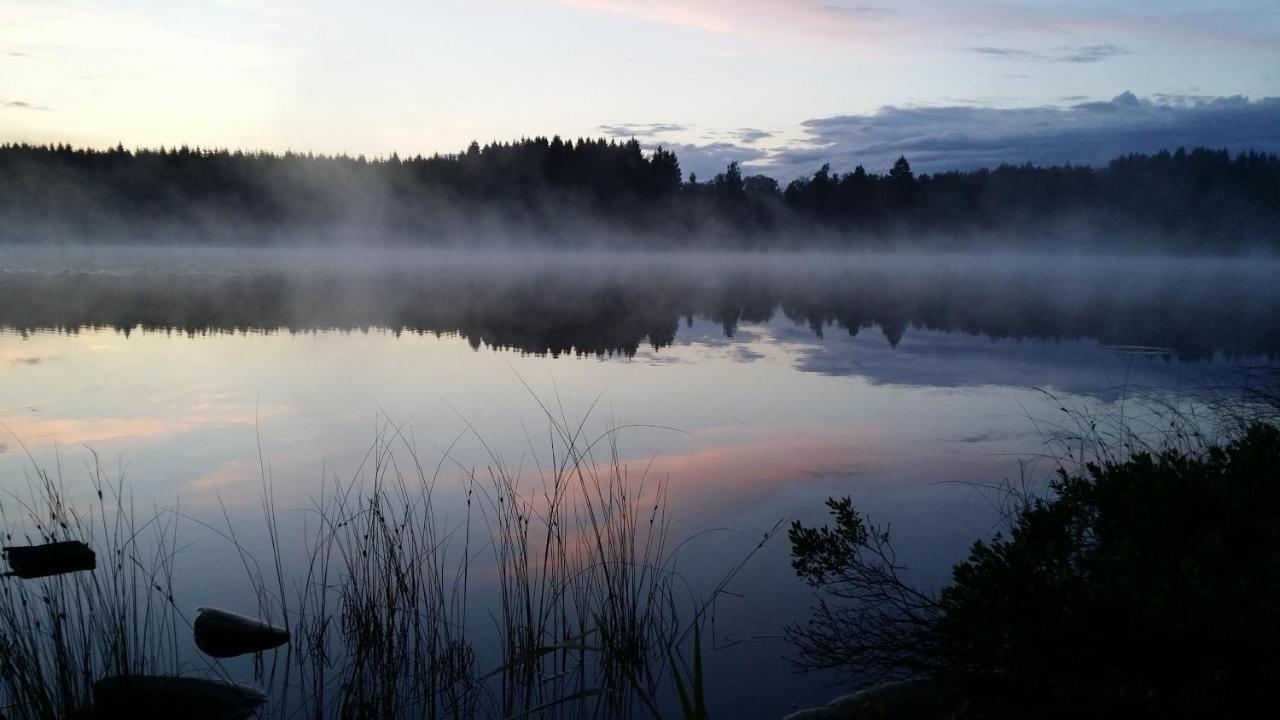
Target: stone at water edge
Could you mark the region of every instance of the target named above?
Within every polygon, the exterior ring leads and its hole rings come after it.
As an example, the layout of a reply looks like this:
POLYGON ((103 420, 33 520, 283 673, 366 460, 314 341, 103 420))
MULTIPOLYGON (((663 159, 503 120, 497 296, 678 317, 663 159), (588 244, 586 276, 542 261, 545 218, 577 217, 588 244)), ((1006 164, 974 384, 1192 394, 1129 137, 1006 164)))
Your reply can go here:
POLYGON ((92 570, 96 568, 96 555, 88 545, 80 541, 60 541, 31 546, 12 546, 3 548, 3 552, 7 559, 11 569, 9 574, 24 579, 31 579, 74 572, 92 570))
POLYGON ((902 720, 919 720, 923 718, 944 717, 956 709, 954 699, 947 697, 946 690, 936 683, 928 680, 907 680, 880 684, 861 691, 842 696, 824 706, 796 711, 786 716, 782 720, 902 720))
POLYGON ((95 717, 101 720, 148 720, 164 718, 179 718, 183 720, 247 720, 268 698, 256 688, 225 681, 186 677, 164 676, 126 675, 105 678, 94 683, 93 689, 95 717))
POLYGON ((290 638, 289 631, 259 620, 220 609, 203 607, 197 609, 197 615, 193 627, 196 645, 210 657, 225 658, 259 652, 277 647, 288 642, 290 638))

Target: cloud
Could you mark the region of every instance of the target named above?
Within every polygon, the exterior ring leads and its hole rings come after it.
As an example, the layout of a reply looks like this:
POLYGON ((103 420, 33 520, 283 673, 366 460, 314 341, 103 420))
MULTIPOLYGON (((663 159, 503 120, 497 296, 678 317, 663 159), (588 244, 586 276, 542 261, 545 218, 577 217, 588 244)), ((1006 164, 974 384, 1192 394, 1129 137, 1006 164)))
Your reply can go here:
POLYGON ((1121 154, 1198 146, 1243 150, 1280 151, 1280 137, 1273 130, 1280 125, 1280 98, 1154 96, 1142 99, 1126 91, 1108 101, 1075 103, 1071 105, 1015 108, 956 105, 933 107, 885 107, 870 113, 817 118, 801 123, 808 141, 773 151, 753 166, 784 180, 813 173, 820 164, 829 162, 837 171, 847 171, 860 164, 872 172, 884 172, 900 154, 906 156, 918 172, 994 167, 1004 163, 1066 164, 1102 164, 1121 154))
POLYGON ((746 144, 753 144, 762 140, 768 139, 774 136, 774 132, 751 128, 742 128, 737 130, 734 134, 739 142, 746 144))
POLYGON ((729 142, 713 142, 706 144, 671 144, 664 147, 674 151, 679 159, 682 170, 687 178, 690 173, 696 173, 701 182, 708 180, 716 174, 723 171, 730 162, 745 163, 762 160, 770 154, 763 149, 744 146, 729 142))
POLYGON ((658 24, 738 40, 751 40, 753 52, 763 45, 780 45, 792 52, 815 53, 838 49, 846 53, 868 53, 888 45, 893 38, 917 30, 918 26, 897 17, 896 10, 865 3, 813 0, 557 0, 560 4, 591 13, 612 16, 635 22, 658 24))
POLYGON ((882 19, 897 14, 897 10, 892 8, 863 4, 847 5, 840 3, 829 3, 820 6, 820 11, 838 16, 849 16, 867 19, 882 19))
POLYGON ((775 131, 749 127, 743 127, 734 129, 713 129, 704 131, 698 139, 707 143, 732 143, 749 146, 775 137, 779 134, 775 131))
POLYGON ((1080 63, 1091 63, 1117 56, 1130 54, 1128 50, 1113 44, 1097 44, 1066 50, 1066 54, 1053 58, 1057 62, 1080 63))
POLYGON ((668 136, 691 133, 693 126, 672 122, 656 123, 626 123, 596 126, 597 131, 614 138, 637 138, 648 152, 660 147, 676 152, 679 159, 682 171, 686 178, 692 173, 704 181, 723 171, 730 162, 748 163, 754 161, 760 161, 768 157, 768 151, 754 146, 758 142, 773 137, 774 132, 753 128, 742 128, 731 130, 711 131, 701 136, 707 142, 679 142, 679 137, 673 138, 668 136))
POLYGON ((1110 43, 1071 47, 1058 47, 1049 53, 1035 52, 1017 48, 996 46, 982 46, 965 48, 967 52, 1001 60, 1021 62, 1094 63, 1118 56, 1131 54, 1126 48, 1110 43))
POLYGON ((0 99, 0 108, 4 108, 28 110, 46 111, 51 109, 45 106, 34 105, 23 101, 0 99))
POLYGON ((967 51, 972 53, 1002 59, 1020 61, 1043 60, 1045 56, 1029 51, 1004 47, 984 46, 967 48, 967 51))
POLYGON ((688 126, 677 123, 623 123, 614 125, 601 125, 597 127, 598 131, 608 136, 618 138, 650 138, 660 135, 686 131, 688 126))

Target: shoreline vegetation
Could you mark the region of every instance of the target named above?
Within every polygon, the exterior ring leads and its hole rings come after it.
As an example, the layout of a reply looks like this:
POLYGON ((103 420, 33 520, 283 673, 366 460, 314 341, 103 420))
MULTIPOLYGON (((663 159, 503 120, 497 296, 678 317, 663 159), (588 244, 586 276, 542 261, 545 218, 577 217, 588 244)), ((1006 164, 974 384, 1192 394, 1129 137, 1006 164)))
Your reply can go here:
MULTIPOLYGON (((0 500, 6 544, 84 540, 104 559, 97 569, 29 581, 0 579, 0 712, 24 720, 106 717, 94 708, 95 683, 110 677, 117 707, 131 707, 117 695, 132 679, 177 676, 241 682, 214 658, 192 659, 194 620, 174 590, 182 565, 181 524, 212 531, 237 555, 256 597, 257 617, 289 630, 289 644, 256 657, 252 677, 270 699, 261 718, 710 717, 715 710, 703 676, 701 639, 711 599, 694 597, 676 570, 664 481, 623 466, 617 444, 620 425, 594 436, 545 404, 550 447, 527 475, 494 457, 486 469, 460 467, 466 514, 449 522, 434 505, 449 449, 435 467, 424 465, 406 428, 385 420, 363 464, 351 479, 326 482, 311 508, 302 567, 289 567, 269 463, 262 463, 260 506, 266 545, 253 553, 242 543, 245 528, 225 513, 221 526, 200 521, 177 508, 141 515, 126 484, 90 464, 94 503, 74 509, 61 477, 37 467, 24 497, 7 491, 0 500), (489 615, 478 606, 485 577, 495 584, 489 615)), ((814 618, 788 630, 798 668, 836 670, 869 690, 796 717, 908 717, 1221 716, 1274 701, 1280 673, 1270 618, 1280 588, 1279 431, 1274 424, 1280 400, 1268 387, 1186 409, 1154 404, 1119 418, 1063 409, 1062 423, 1036 423, 1046 437, 1045 455, 1028 459, 1021 485, 993 483, 1007 533, 978 541, 941 590, 917 589, 905 582, 886 527, 873 525, 846 499, 829 501, 833 527, 790 526, 794 570, 815 592, 814 618), (1045 461, 1053 468, 1047 488, 1027 483, 1045 461)), ((782 526, 778 523, 723 577, 717 593, 782 526)))
MULTIPOLYGON (((548 451, 531 454, 533 468, 509 466, 494 454, 486 468, 458 467, 460 487, 438 486, 443 468, 456 464, 446 448, 438 465, 424 465, 406 428, 384 419, 368 455, 350 480, 327 480, 304 513, 310 518, 296 538, 282 525, 268 462, 262 464, 259 529, 253 530, 222 508, 222 522, 200 520, 177 507, 143 513, 123 479, 110 479, 94 454, 90 469, 94 501, 75 508, 59 467, 52 475, 27 454, 33 468, 25 493, 0 491, 0 519, 5 545, 36 545, 73 539, 86 542, 104 559, 97 569, 28 581, 0 577, 0 715, 14 720, 168 717, 183 700, 174 677, 193 678, 224 694, 247 714, 191 706, 195 716, 221 720, 248 717, 257 689, 206 649, 191 598, 181 596, 182 553, 192 529, 216 536, 244 570, 261 622, 280 625, 289 643, 254 658, 253 681, 270 701, 255 717, 287 718, 658 717, 705 717, 700 639, 712 599, 698 596, 678 572, 666 506, 666 480, 621 464, 616 437, 630 426, 612 426, 596 437, 555 409, 545 406, 548 451), (464 496, 463 516, 451 515, 437 497, 447 491, 464 496), (302 564, 282 543, 303 542, 302 564), (246 547, 246 535, 265 537, 263 546, 246 547), (112 712, 95 707, 109 694, 112 712)), ((780 528, 780 522, 718 582, 714 597, 780 528)))
POLYGON ((798 669, 830 669, 861 680, 868 689, 787 717, 792 720, 881 718, 1251 717, 1280 700, 1280 658, 1274 605, 1280 594, 1280 439, 1280 397, 1271 389, 1251 393, 1253 407, 1230 401, 1220 430, 1203 431, 1200 419, 1166 406, 1141 423, 1069 411, 1051 441, 1053 472, 1043 491, 1009 483, 990 486, 1003 510, 1002 530, 973 543, 967 560, 954 566, 952 581, 936 591, 904 582, 887 526, 874 524, 846 497, 827 500, 831 523, 821 526, 790 525, 793 568, 820 598, 809 620, 789 627, 798 669))
POLYGON ((1119 252, 1222 254, 1277 250, 1280 224, 1280 158, 1273 154, 1197 148, 1118 156, 1104 167, 1005 165, 992 169, 914 174, 906 157, 886 169, 820 167, 813 175, 788 182, 745 170, 735 162, 709 179, 682 173, 676 153, 660 148, 647 152, 635 141, 555 137, 471 145, 459 154, 377 158, 179 148, 100 150, 63 145, 0 144, 0 242, 110 242, 271 244, 277 242, 348 242, 356 245, 665 248, 1045 249, 1088 248, 1119 252))

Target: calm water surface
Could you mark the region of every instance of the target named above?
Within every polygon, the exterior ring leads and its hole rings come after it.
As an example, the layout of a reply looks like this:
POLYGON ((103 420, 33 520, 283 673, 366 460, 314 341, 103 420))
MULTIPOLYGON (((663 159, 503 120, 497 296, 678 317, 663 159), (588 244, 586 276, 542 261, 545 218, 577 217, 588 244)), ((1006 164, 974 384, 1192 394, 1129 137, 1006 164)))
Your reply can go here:
MULTIPOLYGON (((547 453, 545 405, 596 435, 622 425, 617 446, 630 470, 666 480, 677 564, 693 594, 703 596, 781 520, 820 521, 825 497, 848 494, 877 521, 891 522, 902 560, 921 584, 938 585, 974 539, 989 535, 998 519, 990 498, 969 486, 1019 476, 1021 460, 1043 450, 1046 425, 1061 420, 1061 406, 1116 414, 1139 398, 1180 403, 1272 368, 1280 348, 1280 265, 1272 261, 1117 260, 1112 258, 581 256, 178 250, 15 250, 0 256, 0 487, 22 493, 34 463, 58 469, 72 494, 85 500, 91 448, 112 473, 122 473, 139 501, 217 523, 220 497, 252 545, 260 490, 259 440, 288 528, 297 531, 322 480, 354 478, 384 423, 403 423, 424 465, 433 469, 456 437, 441 476, 441 506, 462 518, 461 469, 501 462, 525 469, 531 488, 547 453)), ((790 572, 785 534, 771 540, 716 598, 710 666, 713 708, 725 716, 767 716, 838 694, 829 677, 790 675, 782 628, 805 617, 813 598, 790 572)), ((178 568, 179 604, 254 611, 237 558, 224 541, 189 522, 178 568)))

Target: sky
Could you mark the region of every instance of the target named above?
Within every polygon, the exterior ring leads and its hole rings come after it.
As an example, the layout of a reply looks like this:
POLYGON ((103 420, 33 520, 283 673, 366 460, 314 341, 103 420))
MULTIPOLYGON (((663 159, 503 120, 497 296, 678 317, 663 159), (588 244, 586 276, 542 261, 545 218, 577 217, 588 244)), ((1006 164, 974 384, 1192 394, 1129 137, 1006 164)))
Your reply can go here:
POLYGON ((68 142, 76 145, 191 146, 400 156, 461 151, 473 139, 483 142, 539 135, 636 137, 647 147, 674 147, 686 172, 715 173, 732 160, 783 179, 810 174, 826 161, 841 172, 859 164, 880 173, 901 153, 919 170, 964 169, 1007 162, 1099 164, 1122 152, 1195 145, 1280 151, 1280 4, 1273 0, 985 1, 921 0, 450 0, 437 1, 233 0, 0 0, 0 142, 68 142))

